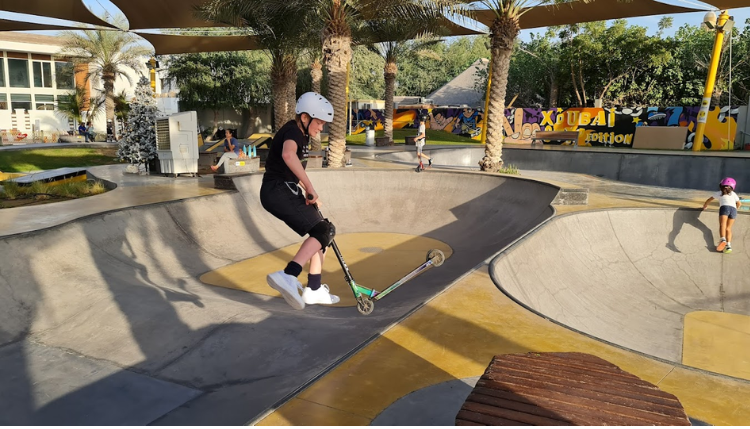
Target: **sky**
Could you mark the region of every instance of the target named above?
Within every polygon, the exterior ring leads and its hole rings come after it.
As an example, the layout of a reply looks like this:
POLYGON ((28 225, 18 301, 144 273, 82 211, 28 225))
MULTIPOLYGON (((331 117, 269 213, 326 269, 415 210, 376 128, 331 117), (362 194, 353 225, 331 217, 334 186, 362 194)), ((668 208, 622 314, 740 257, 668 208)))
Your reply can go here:
MULTIPOLYGON (((672 35, 680 27, 686 24, 699 25, 702 21, 705 11, 696 13, 678 14, 673 15, 673 26, 663 33, 668 36, 672 35)), ((81 0, 96 16, 102 16, 106 11, 113 15, 119 13, 119 9, 108 0, 81 0)), ((658 21, 665 15, 648 17, 632 18, 627 20, 630 25, 639 25, 647 28, 649 36, 655 34, 658 29, 658 21)), ((744 28, 745 22, 750 16, 750 8, 733 9, 729 12, 734 18, 736 27, 740 29, 744 28)), ((669 4, 687 7, 710 9, 712 7, 697 0, 656 0, 669 4)), ((31 16, 0 11, 0 18, 7 19, 28 20, 31 16)), ((519 36, 523 41, 529 41, 531 33, 544 33, 545 28, 530 30, 523 30, 519 36)), ((66 21, 53 20, 45 18, 33 17, 34 21, 44 23, 70 24, 66 21)), ((46 31, 37 33, 54 35, 56 32, 46 31)), ((144 45, 150 46, 145 40, 144 45)))

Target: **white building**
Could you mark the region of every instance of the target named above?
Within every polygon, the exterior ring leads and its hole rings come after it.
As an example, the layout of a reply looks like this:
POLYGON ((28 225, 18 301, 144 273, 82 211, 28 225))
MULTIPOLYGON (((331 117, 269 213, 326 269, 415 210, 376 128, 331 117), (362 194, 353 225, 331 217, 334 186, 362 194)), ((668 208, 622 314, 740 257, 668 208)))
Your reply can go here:
MULTIPOLYGON (((68 95, 74 90, 76 81, 95 95, 103 93, 103 84, 98 78, 85 83, 83 77, 84 73, 74 73, 71 63, 60 56, 61 45, 59 37, 17 32, 0 32, 0 135, 5 142, 16 140, 56 141, 56 136, 63 135, 73 128, 73 124, 54 110, 60 98, 68 95)), ((141 75, 149 77, 146 65, 148 58, 144 56, 141 69, 136 71, 125 69, 133 84, 125 79, 118 77, 115 83, 115 93, 118 94, 124 89, 129 98, 133 97, 135 87, 141 75)), ((106 132, 106 116, 103 111, 93 122, 94 131, 98 134, 106 132)), ((160 79, 156 79, 157 93, 160 92, 160 79)))

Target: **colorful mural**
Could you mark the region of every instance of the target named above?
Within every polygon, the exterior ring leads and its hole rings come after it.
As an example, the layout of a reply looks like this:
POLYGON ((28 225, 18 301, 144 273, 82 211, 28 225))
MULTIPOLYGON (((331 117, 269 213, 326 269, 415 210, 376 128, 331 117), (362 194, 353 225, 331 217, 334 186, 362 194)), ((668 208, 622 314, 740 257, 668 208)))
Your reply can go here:
MULTIPOLYGON (((530 108, 518 108, 506 109, 505 114, 507 119, 503 125, 506 142, 527 142, 534 136, 536 131, 580 131, 578 145, 583 146, 632 147, 635 128, 643 126, 672 126, 687 127, 689 131, 685 144, 686 149, 692 148, 700 106, 689 107, 606 108, 560 108, 552 109, 530 108)), ((399 109, 394 112, 394 129, 419 127, 418 117, 427 113, 430 118, 428 125, 430 129, 446 131, 480 140, 484 117, 482 110, 455 108, 434 108, 430 109, 399 109)), ((712 107, 708 115, 704 139, 704 148, 712 150, 726 150, 734 147, 739 109, 735 107, 712 107)), ((382 110, 355 110, 353 114, 352 134, 363 133, 369 126, 379 131, 383 129, 384 116, 382 110)))
MULTIPOLYGON (((643 126, 672 126, 687 127, 689 131, 685 144, 686 149, 691 149, 700 106, 688 107, 609 108, 564 108, 550 109, 524 108, 506 109, 507 120, 504 126, 505 135, 511 139, 518 140, 530 139, 537 130, 550 131, 554 130, 581 131, 578 144, 586 146, 631 147, 636 128, 643 126)), ((704 147, 713 150, 725 150, 733 147, 737 126, 738 107, 714 107, 709 111, 704 138, 704 147)))
MULTIPOLYGON (((394 111, 394 129, 411 128, 419 128, 419 117, 423 115, 429 115, 428 128, 435 130, 440 130, 480 140, 483 124, 483 114, 481 110, 466 108, 433 108, 429 109, 398 109, 394 111)), ((383 129, 383 124, 385 119, 383 110, 361 110, 353 109, 352 134, 359 134, 363 132, 369 127, 377 131, 383 129)))

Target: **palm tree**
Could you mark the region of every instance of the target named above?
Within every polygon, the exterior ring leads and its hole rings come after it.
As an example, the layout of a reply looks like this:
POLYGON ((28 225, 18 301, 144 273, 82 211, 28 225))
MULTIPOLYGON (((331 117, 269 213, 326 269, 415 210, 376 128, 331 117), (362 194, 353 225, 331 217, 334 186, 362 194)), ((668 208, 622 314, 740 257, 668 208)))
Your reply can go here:
MULTIPOLYGON (((494 13, 495 17, 490 27, 491 73, 490 98, 488 110, 485 114, 485 123, 487 128, 486 137, 485 155, 479 164, 483 171, 497 171, 503 166, 502 155, 503 137, 502 133, 505 107, 505 100, 510 60, 516 37, 520 31, 519 18, 532 7, 563 3, 570 0, 482 0, 478 2, 494 13)), ((582 3, 589 3, 596 0, 578 0, 582 3)))
POLYGON ((328 72, 328 98, 334 109, 334 120, 330 125, 328 167, 343 167, 346 147, 346 112, 347 96, 346 91, 347 71, 352 55, 353 35, 360 33, 368 22, 395 20, 415 24, 422 16, 423 5, 433 4, 438 8, 448 8, 452 11, 465 10, 462 2, 449 0, 288 0, 289 7, 295 9, 298 16, 312 16, 307 22, 318 26, 322 43, 324 63, 328 72))
POLYGON ((139 38, 134 34, 122 31, 104 30, 76 30, 61 32, 62 47, 60 55, 69 57, 73 63, 80 66, 87 67, 86 77, 87 81, 94 77, 100 78, 103 83, 106 106, 106 119, 114 124, 115 115, 114 84, 117 77, 123 77, 132 85, 130 77, 125 73, 125 69, 138 70, 143 62, 143 57, 151 55, 151 49, 137 44, 139 38))
POLYGON ((277 131, 286 122, 294 117, 294 108, 296 100, 297 59, 309 35, 304 25, 300 25, 300 18, 282 2, 276 2, 272 0, 211 0, 197 9, 197 13, 201 18, 220 23, 247 29, 269 53, 272 61, 271 70, 271 77, 274 108, 274 127, 277 131))
POLYGON ((388 138, 389 143, 393 141, 393 118, 395 87, 399 59, 412 52, 417 52, 430 44, 436 43, 437 39, 429 39, 432 37, 447 34, 446 22, 439 8, 430 3, 421 3, 415 10, 413 16, 403 20, 389 19, 372 20, 365 23, 365 30, 363 34, 367 41, 376 42, 368 45, 369 49, 384 58, 385 106, 385 113, 384 136, 388 138), (413 39, 417 39, 415 43, 410 44, 406 43, 413 39), (388 41, 380 41, 386 36, 388 41))
POLYGON ((69 120, 72 120, 74 124, 74 129, 76 129, 78 124, 85 120, 92 121, 102 112, 105 102, 104 97, 88 97, 88 92, 85 87, 76 86, 75 90, 66 96, 59 96, 57 104, 55 108, 57 114, 69 120))

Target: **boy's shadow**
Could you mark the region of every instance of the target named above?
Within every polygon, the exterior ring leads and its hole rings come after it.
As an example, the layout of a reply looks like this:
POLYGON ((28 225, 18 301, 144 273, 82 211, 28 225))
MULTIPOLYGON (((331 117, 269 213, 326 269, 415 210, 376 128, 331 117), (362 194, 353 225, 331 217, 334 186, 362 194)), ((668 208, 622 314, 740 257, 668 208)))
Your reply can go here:
POLYGON ((673 228, 669 235, 669 240, 665 247, 677 253, 683 253, 675 246, 675 240, 681 231, 684 224, 688 224, 701 231, 706 242, 706 248, 713 251, 715 247, 712 230, 702 222, 699 218, 703 210, 699 208, 682 208, 675 210, 673 217, 673 228))

